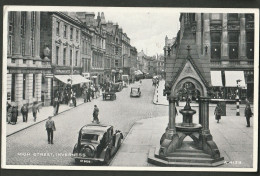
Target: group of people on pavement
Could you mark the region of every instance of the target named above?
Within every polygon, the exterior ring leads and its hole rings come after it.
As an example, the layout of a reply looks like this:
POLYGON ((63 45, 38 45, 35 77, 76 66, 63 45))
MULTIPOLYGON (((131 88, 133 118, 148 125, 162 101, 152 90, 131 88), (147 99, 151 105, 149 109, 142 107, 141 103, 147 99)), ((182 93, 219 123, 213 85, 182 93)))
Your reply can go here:
MULTIPOLYGON (((18 117, 19 112, 18 110, 18 106, 11 106, 7 101, 7 123, 9 124, 16 125, 18 117)), ((29 111, 28 104, 23 104, 20 111, 22 115, 23 121, 27 123, 28 121, 28 115, 29 111)), ((38 107, 37 102, 34 102, 32 106, 32 109, 33 119, 35 123, 37 119, 37 112, 39 112, 39 108, 38 107)))
MULTIPOLYGON (((246 99, 246 106, 244 111, 244 115, 246 118, 247 126, 245 127, 250 127, 250 119, 253 115, 250 105, 250 101, 249 103, 248 99, 246 99)), ((220 105, 220 103, 218 103, 216 107, 214 112, 215 118, 217 121, 218 124, 219 122, 220 118, 221 120, 221 116, 223 112, 223 111, 220 105)))

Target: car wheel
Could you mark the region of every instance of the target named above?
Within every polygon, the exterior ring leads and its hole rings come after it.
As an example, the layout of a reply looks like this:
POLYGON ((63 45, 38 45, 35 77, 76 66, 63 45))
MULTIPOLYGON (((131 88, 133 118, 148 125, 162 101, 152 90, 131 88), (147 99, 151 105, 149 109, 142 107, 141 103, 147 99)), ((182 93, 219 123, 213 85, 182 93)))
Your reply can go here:
POLYGON ((108 163, 110 159, 110 155, 109 151, 106 151, 106 153, 104 159, 104 163, 107 164, 108 164, 108 163))
POLYGON ((117 144, 117 148, 119 148, 121 145, 121 139, 120 137, 117 144))

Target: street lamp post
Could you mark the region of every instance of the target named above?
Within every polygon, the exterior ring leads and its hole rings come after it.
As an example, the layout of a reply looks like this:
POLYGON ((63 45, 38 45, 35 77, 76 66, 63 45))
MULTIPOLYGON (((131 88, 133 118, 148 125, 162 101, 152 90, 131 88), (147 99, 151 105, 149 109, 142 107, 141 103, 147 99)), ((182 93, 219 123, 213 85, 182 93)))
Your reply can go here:
POLYGON ((239 105, 240 101, 239 96, 239 84, 238 83, 242 81, 243 80, 238 79, 237 81, 236 79, 237 85, 236 96, 236 105, 237 107, 236 112, 236 116, 240 116, 240 112, 239 105))
POLYGON ((71 108, 73 105, 73 93, 72 86, 72 82, 73 78, 72 80, 73 76, 73 67, 74 61, 73 63, 73 58, 72 56, 71 70, 71 75, 70 84, 71 86, 70 87, 71 91, 70 89, 71 97, 69 105, 71 108))
POLYGON ((115 82, 115 76, 116 70, 112 69, 111 71, 114 76, 114 84, 115 82))

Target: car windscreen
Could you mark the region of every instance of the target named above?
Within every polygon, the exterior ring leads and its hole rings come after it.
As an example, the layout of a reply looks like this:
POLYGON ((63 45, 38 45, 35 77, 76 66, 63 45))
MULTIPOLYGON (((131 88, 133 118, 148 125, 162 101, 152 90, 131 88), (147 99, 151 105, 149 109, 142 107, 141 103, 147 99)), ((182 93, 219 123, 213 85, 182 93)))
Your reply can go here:
POLYGON ((81 136, 81 140, 94 141, 98 141, 99 139, 99 135, 97 134, 93 134, 83 133, 81 136))
POLYGON ((138 93, 138 89, 132 89, 132 93, 138 93))

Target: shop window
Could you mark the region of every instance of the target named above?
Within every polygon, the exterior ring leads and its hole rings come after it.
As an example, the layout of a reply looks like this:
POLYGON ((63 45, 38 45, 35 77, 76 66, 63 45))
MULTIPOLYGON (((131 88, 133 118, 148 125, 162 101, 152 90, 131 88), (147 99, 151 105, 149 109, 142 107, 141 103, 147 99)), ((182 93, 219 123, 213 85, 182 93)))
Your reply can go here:
POLYGON ((16 83, 16 79, 15 81, 16 77, 15 74, 12 74, 11 88, 11 100, 12 102, 15 101, 15 95, 16 83))
POLYGON ((25 100, 26 90, 26 74, 23 74, 23 100, 25 100))
POLYGON ((115 60, 115 67, 118 67, 119 65, 119 61, 117 60, 115 60))
POLYGON ((35 12, 31 12, 31 56, 35 56, 35 48, 34 50, 35 46, 35 28, 36 18, 36 14, 35 12))

